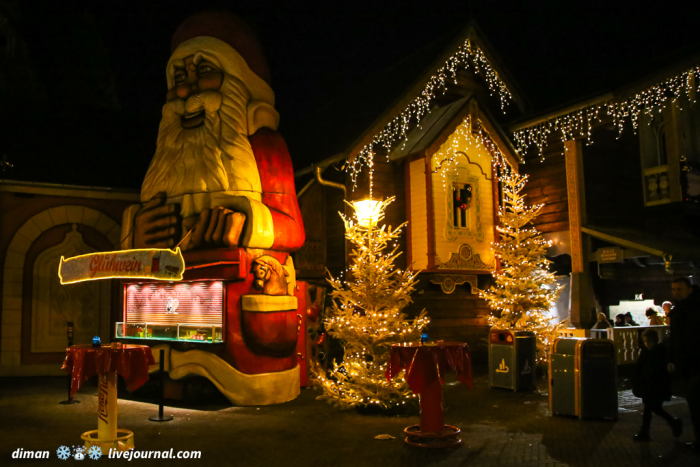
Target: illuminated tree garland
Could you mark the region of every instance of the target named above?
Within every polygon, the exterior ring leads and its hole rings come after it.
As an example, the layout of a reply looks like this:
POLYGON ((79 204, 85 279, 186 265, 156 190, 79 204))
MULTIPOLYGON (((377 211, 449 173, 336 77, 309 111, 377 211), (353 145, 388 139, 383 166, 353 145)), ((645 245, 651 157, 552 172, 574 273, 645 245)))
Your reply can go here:
POLYGON ((548 315, 550 308, 555 304, 561 288, 557 284, 553 273, 548 271, 549 262, 545 254, 551 243, 543 238, 535 228, 525 228, 539 213, 544 205, 525 206, 525 195, 521 193, 527 181, 527 175, 522 176, 512 171, 507 171, 498 178, 503 183, 503 200, 504 206, 499 209, 500 225, 497 229, 501 235, 499 243, 492 243, 496 258, 501 259, 501 268, 493 273, 496 284, 488 289, 479 291, 480 297, 488 300, 491 309, 500 313, 498 316, 492 315, 488 317, 490 324, 499 329, 511 329, 535 332, 540 361, 546 359, 547 349, 559 324, 552 322, 552 317, 548 315))
POLYGON ((324 322, 328 334, 340 340, 345 351, 342 363, 334 362, 329 375, 319 367, 314 369, 315 379, 314 384, 324 391, 318 398, 344 409, 356 406, 379 406, 387 409, 402 405, 416 397, 409 389, 402 374, 390 381, 386 377, 390 346, 394 344, 419 341, 422 329, 430 322, 424 309, 414 320, 408 320, 401 310, 410 303, 418 272, 394 269, 394 260, 401 254, 396 243, 406 222, 395 229, 374 225, 383 219, 385 207, 396 198, 392 198, 376 203, 371 218, 362 215, 355 203, 349 204, 355 211, 354 221, 342 216, 346 230, 346 238, 354 244, 351 266, 352 280, 345 281, 331 276, 328 280, 332 287, 333 306, 324 322), (394 246, 389 253, 383 252, 391 242, 394 246))
POLYGON ((437 74, 432 76, 419 96, 414 99, 401 113, 392 120, 377 134, 373 138, 348 165, 347 169, 350 173, 354 188, 357 182, 357 178, 364 165, 368 166, 371 173, 375 147, 383 147, 389 153, 398 141, 406 141, 409 130, 419 123, 430 111, 431 103, 435 97, 437 91, 447 92, 448 79, 457 84, 457 73, 459 69, 468 69, 472 66, 477 74, 481 74, 484 78, 492 95, 498 93, 501 103, 501 108, 505 111, 505 107, 514 97, 488 61, 480 47, 472 45, 468 38, 437 72, 437 74))
POLYGON ((652 86, 627 99, 620 101, 611 100, 605 103, 592 105, 551 119, 514 132, 513 135, 518 152, 524 156, 531 146, 537 147, 540 157, 543 158, 543 150, 548 144, 550 134, 559 132, 563 141, 572 140, 577 137, 586 137, 587 141, 591 142, 591 131, 595 122, 601 122, 601 111, 611 118, 621 135, 625 122, 629 120, 635 133, 638 127, 640 114, 642 112, 653 117, 655 113, 660 113, 670 99, 674 103, 684 95, 695 103, 694 93, 700 89, 696 85, 700 76, 700 66, 692 68, 661 83, 652 86))

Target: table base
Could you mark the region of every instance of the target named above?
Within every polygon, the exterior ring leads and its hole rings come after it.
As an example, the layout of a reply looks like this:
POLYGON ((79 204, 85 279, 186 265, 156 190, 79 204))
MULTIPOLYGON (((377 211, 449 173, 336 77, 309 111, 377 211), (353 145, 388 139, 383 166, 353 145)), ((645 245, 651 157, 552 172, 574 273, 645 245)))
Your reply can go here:
POLYGON ((459 447, 463 443, 457 435, 462 431, 457 427, 449 425, 444 425, 443 431, 437 432, 420 432, 420 425, 412 425, 403 430, 408 435, 405 439, 406 443, 413 446, 425 448, 442 448, 459 447))
POLYGON ((103 455, 107 455, 111 449, 119 451, 127 451, 135 448, 134 441, 134 433, 125 429, 117 429, 117 437, 112 439, 98 439, 98 430, 87 431, 80 436, 84 440, 86 449, 88 449, 94 445, 101 448, 103 455))
POLYGON ((66 405, 78 404, 82 402, 81 401, 73 399, 69 399, 64 401, 59 402, 59 404, 66 405))

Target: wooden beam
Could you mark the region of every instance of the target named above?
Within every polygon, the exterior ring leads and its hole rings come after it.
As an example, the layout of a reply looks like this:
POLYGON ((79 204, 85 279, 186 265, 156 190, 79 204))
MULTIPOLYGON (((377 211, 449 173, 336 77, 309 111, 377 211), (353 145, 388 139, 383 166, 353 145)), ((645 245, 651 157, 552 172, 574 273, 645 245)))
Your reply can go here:
POLYGON ((675 103, 670 103, 664 111, 665 120, 665 130, 666 138, 668 175, 669 181, 669 192, 670 202, 682 202, 682 196, 680 166, 680 162, 683 152, 683 143, 681 139, 684 132, 683 131, 679 106, 675 103))
POLYGON ((625 247, 643 251, 655 256, 664 257, 667 255, 664 251, 619 237, 607 234, 584 227, 580 230, 589 235, 614 244, 625 247))
POLYGON ((569 212, 569 226, 571 247, 572 273, 579 273, 584 272, 584 259, 581 228, 585 220, 585 197, 583 181, 582 164, 582 144, 580 140, 573 140, 565 142, 565 155, 569 212))
POLYGON ((412 269, 413 260, 412 245, 412 232, 411 201, 411 188, 410 159, 404 163, 405 191, 405 211, 408 224, 406 231, 406 241, 407 245, 406 247, 407 269, 412 269))
POLYGON ((570 321, 577 328, 589 328, 595 320, 596 304, 588 264, 588 260, 590 252, 590 237, 583 237, 582 229, 586 222, 586 211, 582 145, 581 140, 565 141, 565 157, 569 211, 569 228, 572 270, 570 286, 570 321))
MULTIPOLYGON (((498 169, 495 164, 491 164, 492 168, 492 181, 493 203, 493 227, 494 243, 498 243, 500 240, 500 232, 497 230, 500 225, 500 217, 499 213, 500 205, 500 189, 498 177, 498 169)), ((495 258, 496 271, 501 269, 501 262, 500 258, 495 258)))
POLYGON ((432 156, 428 156, 424 151, 426 186, 427 227, 428 258, 427 269, 431 269, 435 268, 436 249, 436 236, 435 232, 436 228, 435 224, 434 205, 432 175, 432 168, 431 164, 432 156))

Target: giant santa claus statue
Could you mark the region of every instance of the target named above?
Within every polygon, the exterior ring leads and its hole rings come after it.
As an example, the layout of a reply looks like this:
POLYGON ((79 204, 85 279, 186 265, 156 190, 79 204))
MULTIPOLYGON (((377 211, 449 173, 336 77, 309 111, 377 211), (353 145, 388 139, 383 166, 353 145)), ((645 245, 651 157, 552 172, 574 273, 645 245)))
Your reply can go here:
POLYGON ((274 107, 274 94, 270 86, 270 74, 259 43, 246 24, 233 15, 223 12, 204 12, 191 17, 177 29, 172 41, 172 54, 166 68, 168 89, 160 126, 156 153, 147 172, 141 191, 142 205, 128 209, 123 226, 130 228, 123 236, 123 248, 173 247, 179 243, 182 250, 236 246, 291 252, 302 246, 305 236, 295 192, 292 164, 284 140, 276 131, 279 117, 274 107))
POLYGON ((141 203, 125 211, 122 227, 122 248, 182 248, 189 271, 185 273, 185 281, 197 279, 223 282, 225 290, 223 343, 192 349, 192 345, 166 344, 170 377, 176 379, 193 373, 207 377, 235 403, 245 405, 274 403, 289 400, 299 393, 299 368, 297 364, 297 340, 304 308, 304 293, 295 281, 292 260, 289 253, 303 246, 305 235, 295 191, 292 164, 285 142, 276 131, 279 117, 274 107, 274 94, 270 86, 270 74, 259 43, 247 25, 234 15, 223 12, 204 12, 189 18, 177 29, 172 41, 172 52, 166 71, 168 88, 155 153, 142 186, 141 203))

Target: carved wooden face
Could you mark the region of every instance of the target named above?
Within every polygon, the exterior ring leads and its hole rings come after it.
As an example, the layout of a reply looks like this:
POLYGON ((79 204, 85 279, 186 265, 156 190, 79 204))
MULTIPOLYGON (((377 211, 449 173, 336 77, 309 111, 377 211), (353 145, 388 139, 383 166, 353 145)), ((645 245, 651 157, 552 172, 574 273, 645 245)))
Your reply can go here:
MULTIPOLYGON (((185 58, 183 67, 176 66, 174 73, 175 86, 167 92, 166 98, 168 102, 177 99, 187 100, 192 95, 197 94, 203 91, 217 91, 221 88, 223 81, 223 71, 213 63, 203 59, 195 60, 195 56, 192 55, 185 58)), ((205 120, 205 111, 202 110, 192 114, 187 113, 183 114, 181 118, 183 128, 187 129, 196 128, 202 125, 205 120)))

